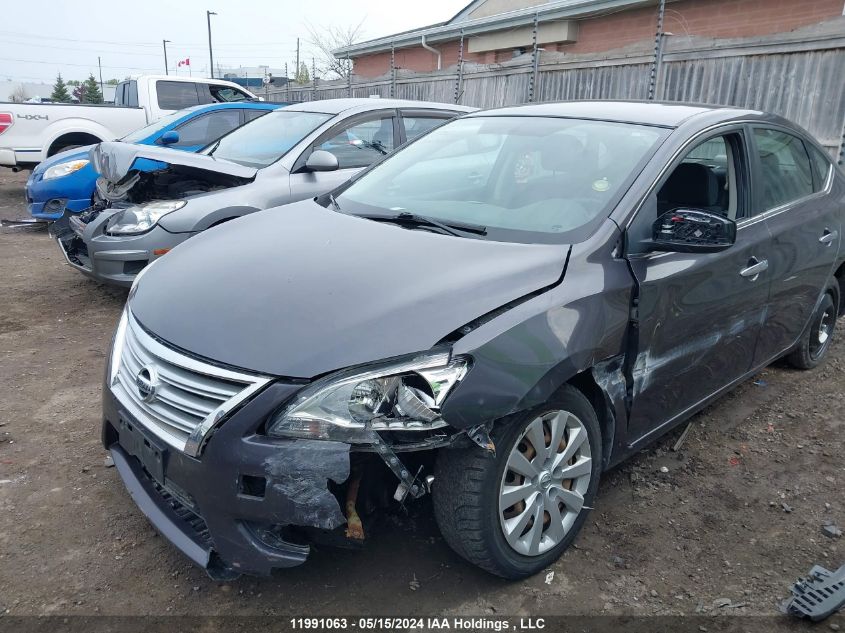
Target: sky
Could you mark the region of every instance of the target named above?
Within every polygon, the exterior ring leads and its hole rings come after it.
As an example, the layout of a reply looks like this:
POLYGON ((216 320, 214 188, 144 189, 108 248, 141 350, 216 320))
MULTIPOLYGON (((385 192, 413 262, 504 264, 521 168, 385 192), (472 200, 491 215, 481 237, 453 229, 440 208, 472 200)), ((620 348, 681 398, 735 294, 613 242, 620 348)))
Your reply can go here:
MULTIPOLYGON (((162 39, 167 39, 168 65, 174 75, 177 60, 191 58, 191 73, 206 76, 209 64, 206 10, 217 12, 211 18, 215 68, 266 65, 282 69, 286 61, 293 75, 297 36, 301 39, 302 57, 311 67, 308 24, 318 30, 362 24, 362 39, 370 39, 447 20, 457 13, 470 0, 426 0, 422 2, 395 0, 147 0, 131 3, 124 0, 29 0, 22 2, 3 2, 0 24, 0 81, 53 82, 60 71, 64 79, 84 79, 91 73, 98 77, 97 56, 101 57, 103 80, 139 74, 164 74, 162 39)), ((182 67, 177 73, 187 75, 187 67, 182 67)))

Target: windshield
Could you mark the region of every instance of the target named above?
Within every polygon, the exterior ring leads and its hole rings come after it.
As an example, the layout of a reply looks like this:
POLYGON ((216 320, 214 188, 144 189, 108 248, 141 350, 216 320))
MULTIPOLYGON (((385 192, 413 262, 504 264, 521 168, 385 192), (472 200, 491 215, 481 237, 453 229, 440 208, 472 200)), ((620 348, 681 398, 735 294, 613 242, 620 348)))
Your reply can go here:
POLYGON ((557 118, 508 116, 467 118, 450 122, 413 143, 353 183, 336 198, 337 206, 347 213, 369 215, 413 214, 438 220, 486 227, 489 239, 531 242, 565 241, 565 234, 588 226, 594 220, 609 213, 612 202, 626 190, 667 130, 632 124, 557 118))
POLYGON ((121 141, 129 143, 137 143, 167 127, 185 116, 185 112, 183 111, 169 114, 147 125, 132 132, 120 139, 121 141))
POLYGON ((258 169, 266 167, 279 159, 306 136, 333 116, 329 114, 282 110, 271 112, 235 130, 210 146, 205 152, 215 157, 258 169))

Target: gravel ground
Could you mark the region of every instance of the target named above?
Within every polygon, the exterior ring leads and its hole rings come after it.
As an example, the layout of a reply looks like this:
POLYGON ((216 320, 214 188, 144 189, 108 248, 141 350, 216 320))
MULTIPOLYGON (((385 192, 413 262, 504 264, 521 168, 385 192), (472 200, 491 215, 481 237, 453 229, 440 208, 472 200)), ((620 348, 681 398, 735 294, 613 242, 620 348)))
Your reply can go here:
MULTIPOLYGON (((99 442, 101 376, 108 344, 126 293, 95 284, 68 267, 44 229, 0 228, 0 612, 9 615, 420 614, 537 615, 568 614, 657 615, 772 615, 794 580, 817 562, 833 569, 845 563, 845 540, 821 533, 826 520, 845 528, 843 437, 845 347, 841 334, 826 364, 814 372, 798 372, 778 363, 695 417, 681 452, 671 451, 680 429, 605 476, 595 510, 575 545, 545 574, 514 584, 490 576, 461 561, 441 540, 425 502, 407 516, 393 516, 361 551, 318 549, 307 564, 267 579, 245 578, 229 583, 212 582, 156 534, 128 497, 114 469, 104 466, 105 453, 99 442)), ((0 218, 25 217, 22 174, 0 171, 0 218)))

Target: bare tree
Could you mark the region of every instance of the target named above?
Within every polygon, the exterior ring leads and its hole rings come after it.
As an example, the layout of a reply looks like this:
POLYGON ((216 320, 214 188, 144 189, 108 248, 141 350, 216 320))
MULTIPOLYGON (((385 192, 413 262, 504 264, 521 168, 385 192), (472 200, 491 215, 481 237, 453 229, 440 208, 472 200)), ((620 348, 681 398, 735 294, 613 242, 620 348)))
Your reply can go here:
POLYGON ((357 43, 362 39, 363 31, 363 21, 355 26, 327 27, 318 28, 310 24, 306 24, 309 34, 309 43, 315 48, 318 74, 329 79, 348 77, 352 71, 352 61, 346 58, 338 58, 333 54, 334 50, 357 43))
POLYGON ((22 103, 26 101, 29 97, 29 96, 25 88, 21 83, 10 93, 10 101, 17 103, 22 103))

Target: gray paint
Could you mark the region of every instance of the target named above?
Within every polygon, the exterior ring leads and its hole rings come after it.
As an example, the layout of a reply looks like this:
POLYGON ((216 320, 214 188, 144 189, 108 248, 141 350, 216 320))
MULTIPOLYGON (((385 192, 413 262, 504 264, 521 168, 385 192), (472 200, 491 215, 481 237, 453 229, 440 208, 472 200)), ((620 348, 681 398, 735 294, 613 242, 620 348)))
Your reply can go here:
POLYGON ((345 367, 432 348, 440 338, 472 319, 518 297, 556 282, 560 278, 568 249, 567 245, 531 245, 472 240, 403 228, 336 213, 308 200, 250 215, 196 236, 188 247, 176 249, 146 273, 133 303, 133 312, 141 323, 162 338, 197 355, 273 375, 307 378, 345 367), (178 282, 180 292, 173 294, 176 279, 191 283, 178 282), (438 253, 438 262, 432 262, 431 253, 438 253))
MULTIPOLYGON (((754 342, 767 312, 768 280, 752 288, 737 274, 757 248, 768 248, 767 236, 741 228, 737 245, 724 253, 705 256, 658 253, 629 262, 621 256, 624 231, 635 212, 673 159, 703 133, 758 123, 789 125, 778 117, 747 110, 615 103, 575 103, 521 107, 513 111, 523 115, 596 116, 676 127, 605 222, 589 238, 570 247, 512 244, 450 237, 371 222, 334 213, 310 201, 262 212, 202 235, 149 271, 134 297, 133 310, 142 323, 171 344, 216 361, 277 375, 311 378, 339 368, 427 350, 464 325, 507 304, 453 343, 454 354, 472 354, 474 366, 444 404, 444 419, 457 428, 467 428, 543 403, 565 382, 614 358, 624 357, 628 399, 624 417, 617 387, 607 397, 621 425, 616 447, 633 444, 663 421, 677 421, 734 379, 774 358, 754 359, 754 342), (640 294, 641 339, 631 335, 632 298, 640 294)), ((618 376, 605 376, 604 383, 618 382, 618 376)), ((469 116, 497 116, 496 111, 469 116)), ((834 194, 842 199, 839 182, 834 194)))
MULTIPOLYGON (((571 245, 510 244, 460 238, 382 224, 333 212, 309 201, 263 211, 202 234, 148 270, 130 302, 134 315, 158 337, 185 351, 222 363, 282 376, 217 427, 200 461, 173 451, 166 474, 190 489, 206 517, 216 550, 232 571, 259 573, 303 562, 309 550, 284 542, 276 550, 262 546, 244 525, 281 523, 332 528, 339 524, 337 501, 327 492, 328 480, 340 482, 349 475, 349 452, 335 442, 275 440, 263 433, 263 423, 294 397, 305 381, 338 368, 446 346, 472 357, 472 368, 443 402, 443 419, 457 429, 471 429, 545 403, 566 383, 595 385, 588 395, 603 420, 604 468, 609 468, 776 358, 794 344, 806 324, 806 314, 845 258, 840 241, 826 246, 812 239, 822 226, 842 229, 845 200, 845 174, 835 168, 831 192, 739 226, 737 244, 718 254, 651 253, 637 256, 626 252, 626 232, 638 213, 653 214, 649 194, 690 144, 709 134, 764 123, 804 134, 777 117, 751 111, 611 104, 569 104, 518 109, 521 115, 574 116, 590 112, 618 120, 639 117, 654 124, 677 126, 593 235, 571 245), (752 254, 769 258, 771 274, 752 282, 738 274, 752 254), (239 475, 267 476, 267 494, 262 500, 239 493, 239 475), (758 355, 758 339, 772 344, 758 355)), ((114 425, 121 415, 108 387, 104 399, 104 445, 114 446, 114 425)), ((159 516, 159 524, 175 543, 181 536, 159 516)), ((752 191, 751 206, 758 204, 758 192, 752 191)))

